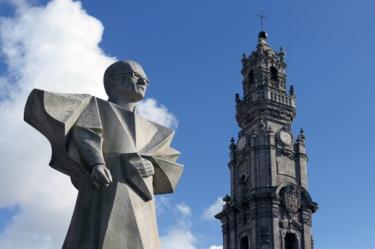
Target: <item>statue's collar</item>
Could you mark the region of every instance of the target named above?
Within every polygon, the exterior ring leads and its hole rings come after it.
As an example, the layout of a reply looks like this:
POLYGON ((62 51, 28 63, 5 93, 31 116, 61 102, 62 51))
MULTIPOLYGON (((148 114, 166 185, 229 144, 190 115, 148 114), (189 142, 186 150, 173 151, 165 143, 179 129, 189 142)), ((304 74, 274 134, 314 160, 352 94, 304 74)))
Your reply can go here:
POLYGON ((108 101, 112 104, 122 109, 126 109, 124 110, 132 112, 134 113, 136 109, 136 104, 134 103, 124 102, 126 103, 118 103, 120 102, 113 99, 109 98, 108 101))

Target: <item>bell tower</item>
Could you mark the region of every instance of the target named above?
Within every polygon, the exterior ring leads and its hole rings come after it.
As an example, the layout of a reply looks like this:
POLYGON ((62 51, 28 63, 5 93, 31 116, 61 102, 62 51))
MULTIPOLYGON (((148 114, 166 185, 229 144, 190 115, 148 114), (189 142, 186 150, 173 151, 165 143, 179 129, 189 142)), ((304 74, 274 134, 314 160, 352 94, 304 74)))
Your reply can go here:
POLYGON ((284 60, 286 54, 282 47, 279 51, 275 51, 267 44, 267 33, 263 31, 259 33, 257 46, 250 56, 244 54, 242 59, 243 95, 235 94, 236 110, 236 118, 240 129, 237 142, 232 138, 230 144, 230 160, 228 164, 231 184, 230 194, 224 197, 225 204, 222 211, 215 216, 222 222, 223 242, 223 249, 313 249, 313 244, 311 225, 311 216, 317 209, 317 203, 313 202, 308 192, 307 161, 305 146, 305 137, 303 128, 296 137, 292 134, 291 125, 296 114, 295 95, 293 85, 287 90, 286 64, 284 60))

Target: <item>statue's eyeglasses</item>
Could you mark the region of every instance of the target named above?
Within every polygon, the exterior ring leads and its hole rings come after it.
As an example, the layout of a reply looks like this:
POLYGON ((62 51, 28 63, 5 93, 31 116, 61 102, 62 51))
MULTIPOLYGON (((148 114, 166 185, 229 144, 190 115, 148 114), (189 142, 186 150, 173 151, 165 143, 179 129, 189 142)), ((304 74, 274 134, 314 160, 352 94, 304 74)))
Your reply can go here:
POLYGON ((134 71, 130 72, 126 72, 116 73, 116 76, 125 76, 138 79, 139 80, 144 84, 147 85, 149 81, 136 72, 132 72, 134 71))

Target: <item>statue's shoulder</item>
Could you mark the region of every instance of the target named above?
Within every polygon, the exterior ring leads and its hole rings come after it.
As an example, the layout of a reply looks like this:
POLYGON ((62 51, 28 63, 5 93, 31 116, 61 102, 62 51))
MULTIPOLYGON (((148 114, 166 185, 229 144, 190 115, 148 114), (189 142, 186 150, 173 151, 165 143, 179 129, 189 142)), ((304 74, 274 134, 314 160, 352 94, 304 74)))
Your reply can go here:
POLYGON ((72 127, 82 112, 95 97, 88 94, 75 94, 55 93, 42 90, 38 89, 34 89, 30 94, 27 100, 25 107, 24 120, 36 128, 43 124, 39 123, 46 120, 43 119, 53 120, 63 125, 66 132, 72 127))
POLYGON ((82 174, 80 167, 77 167, 77 163, 71 159, 67 153, 66 148, 67 137, 71 129, 76 123, 86 121, 81 118, 83 117, 90 121, 85 125, 91 128, 100 128, 100 118, 93 112, 97 112, 96 97, 86 94, 67 94, 50 92, 38 89, 34 89, 30 94, 25 105, 24 120, 39 131, 48 139, 51 144, 52 150, 52 155, 50 165, 54 168, 70 176, 74 185, 78 188, 78 184, 82 174))

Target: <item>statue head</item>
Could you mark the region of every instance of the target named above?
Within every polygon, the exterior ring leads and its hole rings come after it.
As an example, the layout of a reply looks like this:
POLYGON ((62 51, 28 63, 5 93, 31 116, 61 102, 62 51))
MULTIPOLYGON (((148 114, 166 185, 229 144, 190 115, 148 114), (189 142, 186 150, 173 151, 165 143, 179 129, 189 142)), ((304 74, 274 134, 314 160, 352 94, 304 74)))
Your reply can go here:
POLYGON ((104 84, 105 90, 110 99, 122 99, 128 102, 136 102, 141 100, 144 98, 148 85, 149 80, 148 80, 146 75, 142 68, 137 62, 129 60, 123 61, 118 61, 109 66, 106 70, 104 74, 104 84))

